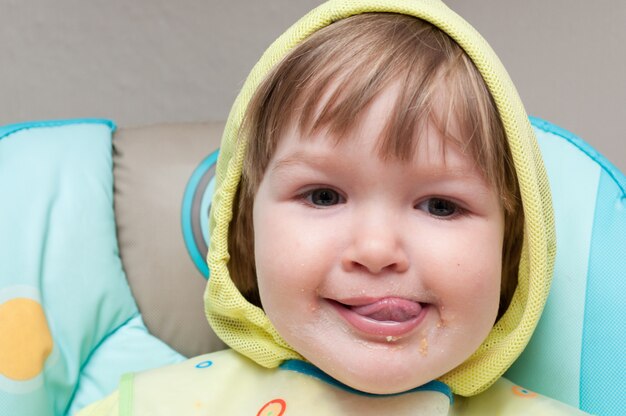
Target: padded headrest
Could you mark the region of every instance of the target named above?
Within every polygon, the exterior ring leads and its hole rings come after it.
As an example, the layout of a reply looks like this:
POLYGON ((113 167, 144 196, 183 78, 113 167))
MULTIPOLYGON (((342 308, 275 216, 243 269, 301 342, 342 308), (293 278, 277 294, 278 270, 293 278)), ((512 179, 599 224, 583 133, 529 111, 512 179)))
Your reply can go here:
POLYGON ((205 259, 207 250, 208 230, 206 223, 210 201, 209 188, 214 155, 219 145, 224 123, 202 124, 165 124, 142 128, 120 129, 113 137, 113 155, 115 186, 115 208, 120 252, 131 288, 149 331, 183 355, 190 357, 225 348, 223 344, 215 335, 205 319, 202 296, 208 273, 205 259))

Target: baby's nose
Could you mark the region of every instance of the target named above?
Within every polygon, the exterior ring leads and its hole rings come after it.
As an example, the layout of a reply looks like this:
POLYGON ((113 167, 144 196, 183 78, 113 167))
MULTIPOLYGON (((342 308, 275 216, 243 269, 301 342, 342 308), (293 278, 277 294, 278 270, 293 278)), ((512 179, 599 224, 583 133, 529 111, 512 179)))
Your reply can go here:
POLYGON ((401 239, 400 234, 401 227, 394 226, 378 227, 369 227, 363 223, 356 226, 360 229, 355 234, 350 245, 346 250, 342 259, 342 265, 345 271, 366 271, 372 274, 380 274, 384 272, 392 272, 401 273, 407 270, 409 266, 409 258, 401 239))

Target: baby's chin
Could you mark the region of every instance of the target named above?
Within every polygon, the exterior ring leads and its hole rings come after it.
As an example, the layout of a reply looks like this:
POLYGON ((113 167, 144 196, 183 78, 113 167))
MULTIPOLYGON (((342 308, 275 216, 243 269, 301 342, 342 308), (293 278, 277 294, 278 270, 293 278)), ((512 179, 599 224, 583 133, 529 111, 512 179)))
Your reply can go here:
POLYGON ((356 390, 370 394, 383 395, 388 395, 402 393, 416 388, 428 383, 434 379, 428 377, 423 379, 415 377, 415 375, 413 375, 407 379, 401 379, 398 377, 363 377, 353 378, 349 380, 343 381, 339 379, 342 383, 356 390))
POLYGON ((444 375, 439 368, 429 368, 428 364, 424 365, 416 365, 416 363, 397 362, 395 363, 373 363, 368 365, 364 363, 353 367, 344 367, 336 366, 325 369, 323 363, 320 367, 321 370, 340 382, 356 390, 370 394, 385 395, 403 393, 426 384, 444 375))

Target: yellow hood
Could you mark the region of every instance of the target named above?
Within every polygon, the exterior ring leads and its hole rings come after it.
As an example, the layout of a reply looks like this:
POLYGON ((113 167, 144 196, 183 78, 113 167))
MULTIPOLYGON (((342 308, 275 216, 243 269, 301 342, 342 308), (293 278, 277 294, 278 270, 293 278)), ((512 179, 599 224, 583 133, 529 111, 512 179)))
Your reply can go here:
POLYGON ((224 132, 216 177, 216 187, 210 220, 211 242, 209 249, 208 263, 211 274, 205 293, 205 308, 207 317, 214 330, 229 346, 263 366, 273 368, 288 359, 303 359, 280 336, 261 309, 247 302, 237 289, 229 276, 228 230, 232 215, 233 202, 240 179, 246 146, 235 146, 238 130, 249 101, 266 73, 289 51, 317 30, 343 18, 367 12, 390 12, 414 16, 429 22, 443 30, 464 49, 481 73, 497 105, 512 153, 519 181, 525 218, 524 239, 519 272, 519 283, 508 310, 496 324, 487 338, 475 353, 461 365, 440 378, 457 394, 470 397, 486 389, 498 379, 521 353, 534 331, 548 295, 555 253, 555 234, 549 186, 534 134, 520 99, 508 75, 494 52, 474 28, 438 0, 331 0, 310 12, 288 30, 271 45, 251 72, 233 106, 224 132))

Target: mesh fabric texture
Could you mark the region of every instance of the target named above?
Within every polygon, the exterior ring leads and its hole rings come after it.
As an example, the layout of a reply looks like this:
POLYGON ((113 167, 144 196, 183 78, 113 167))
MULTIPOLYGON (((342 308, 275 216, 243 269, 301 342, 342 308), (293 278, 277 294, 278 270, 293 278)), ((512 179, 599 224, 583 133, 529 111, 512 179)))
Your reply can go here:
POLYGON ((228 273, 228 230, 232 215, 233 200, 240 180, 246 144, 236 145, 237 133, 247 106, 258 85, 273 66, 290 50, 316 31, 338 20, 354 15, 369 12, 389 12, 409 15, 428 21, 443 30, 463 48, 481 73, 495 101, 504 126, 518 176, 525 218, 524 237, 519 273, 519 283, 509 308, 477 351, 465 362, 440 378, 457 394, 469 396, 482 392, 497 380, 519 355, 529 341, 543 309, 549 290, 556 245, 550 191, 536 139, 518 94, 503 66, 493 51, 476 30, 439 0, 387 0, 339 1, 331 0, 308 13, 273 43, 252 70, 233 106, 224 132, 216 177, 216 186, 210 222, 211 238, 208 259, 211 275, 205 293, 205 308, 208 320, 217 334, 231 347, 265 367, 274 368, 287 359, 303 359, 280 336, 261 309, 247 302, 234 285, 228 273))

